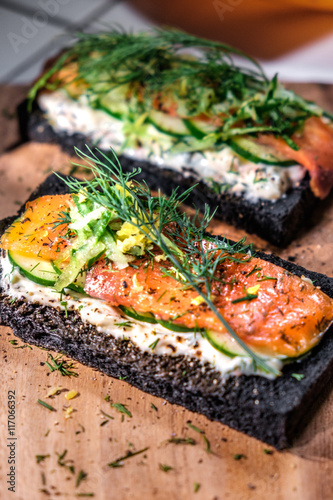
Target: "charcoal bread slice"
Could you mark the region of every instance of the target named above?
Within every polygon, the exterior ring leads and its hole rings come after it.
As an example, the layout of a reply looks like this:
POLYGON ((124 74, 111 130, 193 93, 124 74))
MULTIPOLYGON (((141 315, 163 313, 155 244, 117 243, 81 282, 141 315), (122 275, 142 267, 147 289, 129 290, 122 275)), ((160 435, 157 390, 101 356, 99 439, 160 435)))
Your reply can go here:
MULTIPOLYGON (((190 360, 182 356, 157 355, 143 352, 130 341, 117 339, 110 334, 98 332, 94 326, 84 323, 76 312, 68 311, 68 315, 51 307, 27 302, 23 298, 12 302, 4 289, 0 289, 0 322, 12 328, 15 334, 25 342, 67 353, 72 358, 116 378, 122 378, 139 389, 204 415, 261 440, 279 449, 291 446, 295 437, 299 434, 306 423, 302 417, 308 414, 308 409, 329 381, 333 367, 333 327, 328 331, 320 343, 309 355, 298 361, 285 366, 282 376, 275 380, 270 380, 257 376, 230 377, 227 381, 223 381, 219 372, 207 363, 203 365, 197 360, 190 360), (294 379, 293 373, 305 375, 301 380, 294 379)), ((293 273, 315 280, 325 293, 333 297, 333 279, 317 273, 308 271, 292 263, 260 252, 258 256, 283 267, 293 273)), ((68 188, 53 174, 33 193, 32 197, 65 192, 68 188)), ((0 221, 1 235, 15 217, 0 221)))
MULTIPOLYGON (((190 195, 189 202, 194 202, 199 209, 204 210, 205 204, 216 210, 216 216, 236 227, 243 228, 249 233, 254 233, 271 243, 284 248, 293 240, 313 209, 317 200, 310 188, 308 174, 297 187, 291 189, 281 198, 274 202, 267 200, 260 200, 255 203, 249 201, 244 198, 228 193, 217 194, 196 176, 195 172, 185 167, 181 173, 171 169, 158 167, 146 161, 139 161, 123 156, 119 156, 124 171, 130 171, 134 168, 141 168, 140 180, 144 179, 152 190, 160 188, 168 195, 177 187, 181 193, 195 184, 197 185, 190 195)), ((39 142, 59 144, 64 151, 73 155, 74 145, 81 150, 85 150, 85 145, 93 146, 87 138, 81 133, 69 134, 65 132, 57 133, 48 122, 41 111, 35 103, 32 114, 26 112, 26 101, 19 106, 20 131, 23 139, 29 139, 39 142)))

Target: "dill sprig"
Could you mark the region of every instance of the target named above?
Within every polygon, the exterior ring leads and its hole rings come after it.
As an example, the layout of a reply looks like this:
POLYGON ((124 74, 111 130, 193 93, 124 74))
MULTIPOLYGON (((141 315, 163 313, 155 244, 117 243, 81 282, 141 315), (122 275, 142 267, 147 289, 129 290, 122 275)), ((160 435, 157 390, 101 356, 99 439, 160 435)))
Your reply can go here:
POLYGON ((148 112, 154 105, 156 98, 166 97, 179 104, 186 117, 198 116, 202 113, 212 116, 223 116, 223 121, 215 136, 216 143, 228 141, 232 136, 274 132, 284 138, 291 147, 297 148, 290 137, 304 122, 310 116, 331 116, 313 103, 305 100, 280 85, 275 75, 271 81, 266 77, 260 65, 253 59, 241 51, 223 43, 200 38, 176 29, 155 29, 147 32, 127 33, 120 29, 114 29, 96 34, 80 33, 76 35, 77 42, 57 60, 54 66, 40 78, 29 93, 30 102, 34 100, 39 90, 45 88, 52 90, 72 83, 81 84, 92 106, 98 105, 99 99, 111 90, 123 86, 129 85, 131 96, 127 101, 130 121, 148 112), (74 64, 76 69, 73 73, 71 82, 67 73, 65 82, 57 78, 57 73, 65 64, 74 64))
POLYGON ((216 272, 220 264, 227 260, 232 260, 240 263, 248 261, 252 255, 252 247, 245 244, 244 239, 232 245, 225 238, 221 240, 216 237, 208 237, 206 231, 212 217, 207 206, 200 226, 196 225, 198 212, 192 221, 184 214, 179 213, 178 207, 185 200, 193 187, 181 194, 175 189, 168 199, 159 191, 157 196, 152 196, 145 182, 140 183, 134 180, 135 176, 140 173, 140 169, 136 169, 129 173, 124 173, 117 157, 113 152, 113 159, 97 150, 102 160, 87 147, 89 155, 76 149, 78 156, 86 161, 95 176, 91 181, 66 178, 61 177, 73 192, 79 192, 84 189, 86 197, 92 201, 116 213, 120 220, 131 224, 138 229, 155 245, 160 248, 172 266, 163 270, 177 281, 190 287, 196 291, 230 334, 251 358, 255 371, 258 367, 264 372, 279 375, 279 371, 267 365, 265 361, 250 349, 231 327, 221 314, 215 305, 211 294, 216 272))
POLYGON ((51 362, 45 361, 46 366, 47 365, 51 372, 58 371, 60 372, 62 376, 72 376, 77 377, 79 374, 70 369, 74 367, 73 363, 70 363, 62 358, 63 356, 62 354, 58 355, 54 358, 52 354, 48 353, 48 356, 51 362))

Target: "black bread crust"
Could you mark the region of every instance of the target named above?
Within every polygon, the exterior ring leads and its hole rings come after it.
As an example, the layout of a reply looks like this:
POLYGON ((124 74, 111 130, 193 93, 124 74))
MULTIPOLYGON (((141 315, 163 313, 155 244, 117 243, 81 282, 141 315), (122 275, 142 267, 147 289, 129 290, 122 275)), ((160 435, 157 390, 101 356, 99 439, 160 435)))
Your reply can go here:
MULTIPOLYGON (((254 233, 271 243, 280 247, 286 247, 295 237, 318 201, 310 189, 308 174, 300 183, 299 186, 289 190, 282 198, 274 202, 263 200, 253 203, 242 197, 227 193, 217 194, 204 183, 200 179, 191 169, 184 168, 182 173, 167 168, 162 169, 146 161, 140 161, 120 156, 121 165, 125 171, 131 171, 135 168, 141 168, 141 173, 137 178, 145 180, 151 189, 155 190, 161 188, 168 196, 177 187, 179 192, 183 192, 193 185, 197 184, 188 199, 188 203, 194 203, 202 212, 207 204, 216 211, 215 216, 236 227, 245 229, 249 233, 254 233)), ((56 133, 36 104, 31 114, 26 112, 26 102, 20 105, 18 114, 20 122, 20 129, 23 138, 45 143, 56 143, 67 153, 73 155, 74 146, 83 151, 87 150, 86 145, 92 147, 91 142, 81 133, 69 134, 65 132, 56 133)), ((103 151, 106 155, 109 151, 103 151)))
MULTIPOLYGON (((110 334, 98 332, 94 326, 84 323, 76 312, 68 311, 68 318, 62 310, 27 302, 23 298, 12 303, 5 291, 0 288, 0 322, 14 329, 15 334, 25 342, 67 353, 72 358, 116 378, 121 378, 145 392, 164 398, 170 402, 181 405, 192 411, 200 413, 280 449, 290 446, 304 427, 310 406, 327 384, 333 368, 333 347, 332 328, 326 334, 318 346, 306 357, 285 367, 282 376, 275 380, 270 380, 257 376, 230 377, 227 381, 223 381, 220 374, 209 364, 202 365, 199 361, 187 359, 183 356, 164 356, 142 352, 131 341, 116 339, 110 334), (303 380, 296 380, 291 373, 304 374, 303 380)), ((297 275, 309 277, 329 295, 333 298, 333 279, 307 270, 274 256, 258 252, 258 256, 281 266, 297 275)), ((52 174, 32 195, 31 199, 47 194, 57 194, 68 191, 63 182, 52 174)), ((1 235, 15 217, 0 221, 1 235)))

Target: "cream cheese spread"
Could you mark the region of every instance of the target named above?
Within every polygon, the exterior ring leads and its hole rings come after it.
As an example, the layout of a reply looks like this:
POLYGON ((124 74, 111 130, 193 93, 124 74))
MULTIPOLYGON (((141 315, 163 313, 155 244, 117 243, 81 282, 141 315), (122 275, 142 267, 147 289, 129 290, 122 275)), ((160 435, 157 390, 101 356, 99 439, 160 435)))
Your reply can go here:
POLYGON ((237 195, 241 195, 250 201, 255 202, 261 199, 275 201, 283 196, 290 188, 295 186, 301 181, 305 174, 305 169, 299 165, 283 167, 254 163, 241 158, 233 152, 231 148, 226 146, 218 150, 205 150, 201 152, 187 153, 172 153, 172 137, 158 130, 152 125, 148 125, 144 136, 136 148, 124 147, 127 137, 124 131, 124 123, 102 110, 90 107, 87 96, 83 95, 77 100, 70 99, 65 90, 61 89, 53 92, 40 94, 38 102, 54 130, 58 132, 63 131, 71 134, 76 132, 84 134, 91 142, 105 151, 111 147, 117 152, 134 159, 147 161, 161 168, 169 168, 187 175, 193 175, 220 192, 228 192, 237 195))
MULTIPOLYGON (((230 357, 213 348, 209 342, 198 332, 188 333, 175 333, 159 325, 140 322, 126 316, 117 308, 111 306, 104 300, 92 298, 69 290, 66 295, 58 293, 52 288, 39 285, 20 274, 17 268, 13 267, 7 256, 0 259, 2 271, 1 285, 5 293, 13 299, 23 299, 30 302, 70 311, 76 311, 83 322, 94 325, 98 332, 104 332, 117 338, 129 340, 143 351, 149 352, 158 355, 185 356, 190 360, 199 360, 202 365, 202 372, 205 373, 205 364, 208 363, 225 378, 231 375, 250 374, 262 375, 268 378, 275 378, 270 374, 266 374, 259 372, 255 372, 250 358, 240 356, 230 357)), ((282 363, 279 359, 271 358, 265 362, 279 371, 282 367, 282 363)))

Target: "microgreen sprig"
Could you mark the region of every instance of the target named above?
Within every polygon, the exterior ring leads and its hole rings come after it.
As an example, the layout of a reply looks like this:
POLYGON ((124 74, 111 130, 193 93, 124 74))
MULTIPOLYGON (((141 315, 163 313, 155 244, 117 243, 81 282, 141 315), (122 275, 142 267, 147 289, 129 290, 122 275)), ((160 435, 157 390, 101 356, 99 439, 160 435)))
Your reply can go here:
MULTIPOLYGON (((78 157, 85 160, 95 175, 94 179, 89 181, 81 181, 77 179, 62 178, 72 191, 77 192, 84 190, 86 197, 98 204, 116 213, 121 221, 130 223, 148 237, 153 244, 160 248, 176 272, 170 274, 174 279, 190 286, 202 297, 207 305, 223 325, 229 334, 233 337, 252 359, 255 368, 259 367, 264 372, 279 375, 279 371, 269 365, 246 345, 223 317, 213 302, 211 295, 211 291, 214 275, 219 265, 227 259, 239 262, 247 262, 251 257, 251 247, 244 245, 244 240, 232 245, 225 239, 221 240, 217 238, 207 237, 206 230, 211 219, 208 208, 206 208, 200 227, 196 225, 197 214, 193 221, 177 210, 180 204, 185 201, 192 188, 180 194, 175 189, 168 199, 159 191, 157 196, 152 196, 145 182, 140 183, 134 180, 140 172, 139 168, 129 173, 124 173, 115 152, 111 158, 97 149, 95 154, 88 146, 89 155, 76 149, 78 157)), ((164 271, 170 273, 170 268, 164 271)))

